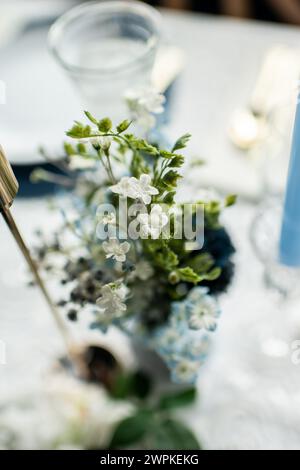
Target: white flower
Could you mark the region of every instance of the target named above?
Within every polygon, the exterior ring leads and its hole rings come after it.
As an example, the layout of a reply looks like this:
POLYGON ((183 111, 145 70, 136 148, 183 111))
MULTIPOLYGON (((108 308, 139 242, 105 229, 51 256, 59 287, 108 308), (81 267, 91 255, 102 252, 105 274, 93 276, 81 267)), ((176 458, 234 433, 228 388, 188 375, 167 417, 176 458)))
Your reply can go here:
POLYGON ((150 204, 152 195, 156 195, 160 192, 153 186, 151 186, 151 177, 147 174, 142 174, 138 182, 136 189, 137 198, 142 200, 145 204, 150 204))
POLYGON ((215 299, 208 295, 203 295, 201 299, 196 302, 195 301, 187 307, 190 313, 188 321, 189 326, 191 329, 198 330, 204 328, 209 331, 214 331, 218 325, 216 320, 219 315, 219 310, 218 305, 215 299))
POLYGON ((163 103, 164 104, 166 100, 164 96, 153 87, 143 87, 135 90, 130 90, 126 93, 125 97, 131 108, 135 110, 142 111, 146 111, 150 113, 159 114, 164 111, 163 103))
POLYGON ((164 104, 166 100, 165 96, 157 91, 152 87, 150 87, 143 90, 139 100, 139 104, 145 108, 146 110, 155 114, 159 114, 163 113, 164 109, 164 104))
POLYGON ((176 383, 185 383, 183 384, 193 383, 196 381, 200 365, 202 365, 198 362, 192 360, 180 358, 178 362, 171 372, 172 380, 176 383))
POLYGON ((113 192, 120 195, 120 196, 127 197, 134 199, 136 198, 136 190, 135 190, 137 179, 133 177, 124 176, 126 177, 122 177, 120 181, 116 184, 110 187, 109 189, 113 192))
POLYGON ((81 170, 90 169, 95 167, 96 163, 95 161, 91 159, 85 158, 79 155, 72 155, 70 158, 69 164, 69 168, 73 170, 81 170))
POLYGON ((126 311, 126 305, 124 302, 128 291, 125 285, 123 284, 116 286, 112 284, 106 284, 101 289, 101 296, 96 302, 99 307, 104 310, 102 315, 111 323, 111 317, 118 317, 122 315, 122 313, 126 311))
POLYGON ((103 150, 108 150, 110 147, 112 141, 112 137, 108 136, 100 136, 98 137, 94 137, 90 139, 90 142, 94 145, 99 145, 102 149, 103 150))
POLYGON ((143 260, 136 263, 134 271, 130 274, 130 279, 133 280, 137 278, 143 281, 145 281, 149 279, 153 275, 154 271, 151 265, 148 261, 143 260))
POLYGON ((160 205, 156 204, 152 208, 150 214, 139 214, 137 218, 141 225, 141 232, 143 237, 147 237, 149 236, 153 239, 158 239, 163 229, 168 223, 169 218, 167 214, 163 211, 160 205))
POLYGON ((125 96, 128 106, 131 112, 132 116, 137 122, 140 125, 146 129, 152 129, 155 125, 156 121, 153 114, 158 114, 162 113, 164 109, 163 105, 165 102, 165 98, 162 94, 157 91, 152 87, 145 87, 137 89, 128 91, 125 96))
POLYGON ((116 239, 113 238, 108 241, 103 242, 102 246, 106 254, 106 258, 112 258, 119 262, 124 262, 126 259, 126 255, 128 252, 130 248, 130 244, 126 241, 122 243, 121 243, 116 239))
POLYGON ((116 217, 115 213, 112 212, 104 215, 103 216, 100 221, 103 225, 115 225, 116 223, 116 217))
POLYGON ((151 186, 151 177, 146 174, 142 174, 139 179, 132 177, 122 177, 120 181, 117 184, 110 187, 111 191, 124 197, 128 197, 134 199, 141 199, 145 204, 149 204, 151 201, 151 195, 158 195, 158 190, 153 186, 151 186))
POLYGON ((144 113, 140 113, 138 117, 135 118, 139 125, 140 126, 144 129, 146 130, 154 128, 156 123, 156 118, 151 114, 146 112, 144 113))

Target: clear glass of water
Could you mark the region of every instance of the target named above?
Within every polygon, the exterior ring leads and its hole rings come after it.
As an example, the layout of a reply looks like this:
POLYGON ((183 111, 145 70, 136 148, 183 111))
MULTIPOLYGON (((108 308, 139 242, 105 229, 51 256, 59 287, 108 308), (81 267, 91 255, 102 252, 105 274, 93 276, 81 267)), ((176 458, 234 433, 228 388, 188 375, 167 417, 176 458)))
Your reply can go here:
POLYGON ((158 11, 142 2, 105 0, 106 1, 89 2, 73 8, 58 19, 51 28, 49 34, 49 45, 54 56, 73 81, 79 90, 84 106, 98 117, 110 116, 115 120, 121 120, 128 115, 124 98, 127 91, 144 86, 150 85, 153 66, 160 36, 161 22, 161 17, 158 11))

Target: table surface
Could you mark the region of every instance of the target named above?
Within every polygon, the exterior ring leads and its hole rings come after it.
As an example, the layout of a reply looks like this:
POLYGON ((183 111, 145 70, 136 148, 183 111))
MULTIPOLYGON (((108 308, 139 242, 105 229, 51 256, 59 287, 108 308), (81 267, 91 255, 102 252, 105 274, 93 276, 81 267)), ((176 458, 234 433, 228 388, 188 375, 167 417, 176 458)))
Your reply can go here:
MULTIPOLYGON (((225 213, 224 222, 231 234, 237 249, 235 279, 228 293, 221 297, 222 314, 211 354, 201 372, 199 380, 200 398, 197 408, 185 412, 185 416, 198 434, 207 449, 300 449, 300 369, 291 360, 292 342, 300 337, 299 301, 281 302, 276 292, 265 288, 263 280, 263 267, 255 257, 249 241, 249 231, 257 208, 249 203, 241 202, 225 213)), ((177 13, 165 13, 165 23, 170 39, 185 49, 187 56, 186 70, 179 82, 173 106, 173 118, 167 132, 175 136, 188 130, 194 134, 193 144, 202 154, 212 158, 222 155, 219 170, 221 174, 226 163, 225 153, 230 149, 231 157, 239 159, 240 155, 233 156, 224 132, 231 109, 245 103, 253 85, 264 53, 271 46, 277 43, 296 45, 300 39, 300 29, 177 13)), ((0 403, 17 390, 29 388, 36 380, 41 380, 51 361, 61 349, 62 345, 38 291, 25 287, 24 264, 5 226, 0 224, 0 339, 6 343, 7 364, 0 366, 0 403)), ((45 200, 20 200, 15 203, 14 214, 28 241, 32 241, 32 231, 39 226, 51 229, 52 224, 45 200)), ((193 193, 202 186, 200 170, 190 176, 186 194, 193 193)), ((240 184, 243 184, 244 168, 240 174, 240 184)))

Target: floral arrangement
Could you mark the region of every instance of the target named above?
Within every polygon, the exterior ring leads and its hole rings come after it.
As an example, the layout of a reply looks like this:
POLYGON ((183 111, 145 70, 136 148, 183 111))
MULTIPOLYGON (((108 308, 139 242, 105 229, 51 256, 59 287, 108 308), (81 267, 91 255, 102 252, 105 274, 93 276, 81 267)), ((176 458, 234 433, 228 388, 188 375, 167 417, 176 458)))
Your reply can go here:
MULTIPOLYGON (((217 295, 227 289, 233 273, 232 257, 234 249, 229 236, 220 223, 220 215, 223 209, 235 203, 235 195, 230 195, 222 201, 216 197, 209 199, 207 193, 199 200, 192 203, 180 202, 176 195, 185 159, 182 152, 188 143, 190 134, 183 135, 167 150, 132 133, 130 128, 153 127, 154 114, 162 111, 163 98, 159 95, 134 93, 127 97, 132 120, 126 120, 114 126, 109 118, 99 119, 85 111, 86 123, 76 122, 66 135, 71 139, 64 144, 64 156, 60 169, 65 173, 56 177, 62 184, 75 187, 72 209, 62 210, 63 223, 49 241, 42 234, 37 253, 39 264, 49 270, 59 271, 66 296, 58 302, 72 322, 85 312, 91 317, 90 326, 105 333, 113 324, 161 357, 169 369, 174 383, 193 384, 208 351, 209 337, 216 328, 220 312, 217 295), (191 236, 182 229, 185 223, 184 216, 196 227, 191 236)), ((39 170, 32 176, 36 180, 41 178, 52 179, 49 175, 39 170)))

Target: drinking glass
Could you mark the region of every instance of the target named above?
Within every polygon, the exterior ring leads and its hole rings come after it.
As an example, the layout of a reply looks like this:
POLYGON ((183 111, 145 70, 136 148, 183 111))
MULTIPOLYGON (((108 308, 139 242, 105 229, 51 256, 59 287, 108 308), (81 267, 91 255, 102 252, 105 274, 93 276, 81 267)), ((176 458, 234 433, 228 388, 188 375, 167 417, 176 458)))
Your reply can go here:
POLYGON ((127 117, 124 95, 130 90, 150 85, 152 71, 160 35, 161 16, 157 10, 141 2, 135 1, 119 1, 107 0, 105 1, 89 2, 72 9, 60 17, 51 28, 49 34, 49 46, 55 58, 70 77, 80 92, 83 103, 87 109, 98 117, 108 116, 115 120, 121 120, 127 117))

